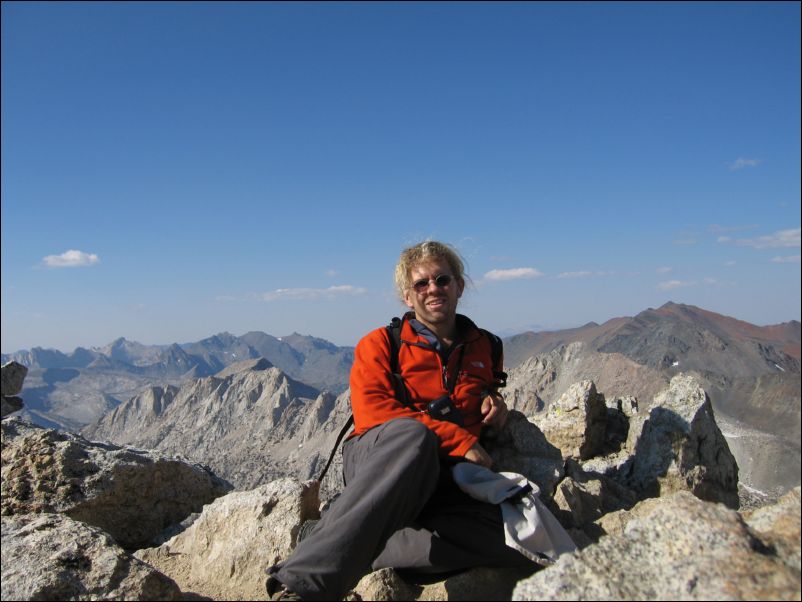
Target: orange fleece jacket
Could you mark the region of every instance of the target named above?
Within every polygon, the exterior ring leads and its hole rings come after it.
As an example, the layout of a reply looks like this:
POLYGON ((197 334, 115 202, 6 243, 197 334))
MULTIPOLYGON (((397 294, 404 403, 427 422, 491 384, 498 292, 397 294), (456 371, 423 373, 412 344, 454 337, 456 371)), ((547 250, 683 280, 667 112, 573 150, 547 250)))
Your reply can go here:
MULTIPOLYGON (((399 368, 414 409, 397 400, 391 374, 389 334, 385 328, 378 328, 361 339, 355 350, 355 357, 350 377, 351 401, 355 424, 353 436, 361 435, 371 428, 395 418, 406 417, 418 419, 439 436, 442 455, 461 457, 478 441, 482 426, 481 404, 487 391, 493 388, 492 346, 487 337, 465 316, 457 315, 457 326, 462 335, 449 355, 448 365, 444 367, 439 353, 421 336, 417 334, 407 320, 403 322, 399 352, 399 368), (428 402, 447 394, 446 379, 452 379, 458 369, 458 376, 452 398, 455 406, 462 414, 465 424, 464 428, 450 422, 434 419, 425 412, 428 402), (458 367, 463 344, 467 348, 458 367)), ((501 370, 502 358, 497 369, 501 370)))

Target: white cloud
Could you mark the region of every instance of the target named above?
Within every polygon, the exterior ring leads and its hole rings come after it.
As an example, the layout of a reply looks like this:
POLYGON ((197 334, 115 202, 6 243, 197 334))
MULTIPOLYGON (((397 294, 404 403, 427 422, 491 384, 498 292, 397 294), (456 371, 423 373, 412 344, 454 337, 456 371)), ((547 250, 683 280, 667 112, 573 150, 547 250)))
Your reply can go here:
POLYGON ((737 262, 733 260, 729 260, 725 262, 724 261, 724 265, 730 267, 735 266, 737 262))
POLYGON ((561 278, 579 278, 591 276, 594 274, 590 271, 576 271, 574 272, 565 272, 561 273, 556 277, 561 278))
POLYGON ((738 159, 729 165, 729 169, 732 171, 743 169, 749 167, 755 167, 761 163, 761 160, 757 159, 751 159, 739 157, 738 159))
POLYGON ((657 268, 657 273, 662 274, 669 273, 673 271, 672 267, 665 266, 663 267, 657 268))
POLYGON ((739 246, 748 246, 756 249, 777 248, 786 248, 801 247, 800 241, 802 229, 797 228, 778 231, 770 235, 755 238, 735 239, 735 244, 739 246))
POLYGON ((534 268, 526 267, 524 268, 515 268, 502 270, 498 269, 492 270, 484 274, 484 279, 487 280, 497 281, 519 279, 535 278, 543 275, 543 273, 534 268))
POLYGON ((334 277, 339 276, 340 272, 334 269, 329 269, 324 273, 329 277, 334 277))
POLYGON ((329 287, 324 289, 306 288, 293 288, 281 289, 261 294, 260 298, 265 301, 288 300, 305 300, 328 299, 344 296, 355 296, 362 295, 367 293, 367 289, 348 285, 338 285, 329 287))
POLYGON ((54 268, 71 267, 81 267, 90 266, 99 263, 100 259, 96 254, 87 253, 77 250, 69 250, 59 255, 51 255, 44 257, 42 261, 43 265, 54 268))
POLYGON ((714 224, 709 227, 711 232, 715 234, 719 234, 727 232, 734 232, 750 230, 755 229, 759 227, 757 224, 753 224, 737 226, 723 226, 718 224, 714 224))
POLYGON ((800 255, 795 255, 793 256, 780 256, 774 257, 771 261, 775 263, 800 263, 800 255))
POLYGON ((675 289, 683 287, 692 286, 697 283, 690 281, 671 280, 658 283, 657 288, 666 291, 675 289))

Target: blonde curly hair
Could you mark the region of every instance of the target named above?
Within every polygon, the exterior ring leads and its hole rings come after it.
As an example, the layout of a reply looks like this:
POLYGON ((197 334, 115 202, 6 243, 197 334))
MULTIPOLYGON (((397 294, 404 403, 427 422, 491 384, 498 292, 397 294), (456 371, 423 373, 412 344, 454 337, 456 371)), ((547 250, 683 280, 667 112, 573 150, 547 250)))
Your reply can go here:
POLYGON ((431 240, 427 240, 403 250, 395 268, 394 279, 397 293, 403 302, 405 296, 405 292, 411 285, 411 270, 418 265, 432 261, 445 261, 457 281, 464 284, 466 277, 465 273, 464 262, 455 248, 449 244, 431 240))

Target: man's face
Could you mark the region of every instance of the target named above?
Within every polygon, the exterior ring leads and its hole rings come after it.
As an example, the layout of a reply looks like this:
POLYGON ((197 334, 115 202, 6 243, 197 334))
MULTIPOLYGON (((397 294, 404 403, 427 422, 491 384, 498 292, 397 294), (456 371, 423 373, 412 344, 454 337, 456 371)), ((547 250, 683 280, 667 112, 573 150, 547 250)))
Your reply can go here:
POLYGON ((458 301, 464 289, 464 282, 456 280, 447 263, 443 261, 430 261, 412 268, 410 272, 410 280, 412 284, 422 280, 428 280, 426 287, 422 291, 410 286, 405 292, 404 299, 407 306, 414 311, 418 320, 429 326, 446 325, 455 319, 458 301), (438 286, 434 281, 440 275, 446 275, 451 277, 451 282, 446 286, 438 286))

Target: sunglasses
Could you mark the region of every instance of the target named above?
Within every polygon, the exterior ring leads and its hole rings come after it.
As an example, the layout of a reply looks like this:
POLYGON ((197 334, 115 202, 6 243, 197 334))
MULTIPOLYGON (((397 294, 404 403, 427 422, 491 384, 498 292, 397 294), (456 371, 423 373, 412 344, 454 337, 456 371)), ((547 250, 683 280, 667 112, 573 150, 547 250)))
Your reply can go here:
POLYGON ((434 282, 438 288, 444 288, 449 286, 453 280, 453 277, 447 274, 441 274, 432 279, 419 279, 412 283, 412 288, 418 293, 424 293, 429 287, 430 282, 434 282))

